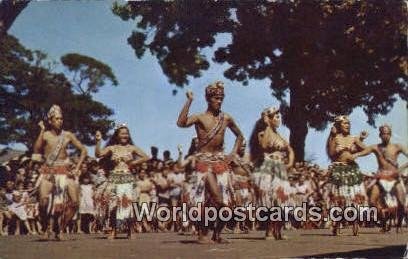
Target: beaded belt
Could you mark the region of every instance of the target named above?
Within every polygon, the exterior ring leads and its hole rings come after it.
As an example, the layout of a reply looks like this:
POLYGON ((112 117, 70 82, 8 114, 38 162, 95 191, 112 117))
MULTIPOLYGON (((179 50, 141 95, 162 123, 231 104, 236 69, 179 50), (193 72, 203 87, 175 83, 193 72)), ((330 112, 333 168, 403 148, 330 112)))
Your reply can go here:
POLYGON ((41 174, 55 174, 64 175, 68 174, 70 170, 68 165, 56 166, 51 166, 43 165, 40 169, 41 174))

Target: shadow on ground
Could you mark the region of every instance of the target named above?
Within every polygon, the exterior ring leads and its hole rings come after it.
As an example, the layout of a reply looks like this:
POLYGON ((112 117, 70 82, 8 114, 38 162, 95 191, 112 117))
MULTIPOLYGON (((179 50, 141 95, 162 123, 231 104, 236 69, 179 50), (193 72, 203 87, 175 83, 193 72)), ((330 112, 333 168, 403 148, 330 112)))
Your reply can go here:
POLYGON ((323 254, 311 255, 306 255, 300 257, 328 258, 326 257, 333 258, 387 258, 402 258, 406 249, 406 246, 400 246, 396 245, 394 246, 388 246, 380 248, 365 249, 361 250, 357 250, 346 252, 327 253, 323 254))
POLYGON ((263 237, 231 237, 227 239, 238 240, 263 240, 264 242, 265 238, 266 237, 261 236, 263 237))

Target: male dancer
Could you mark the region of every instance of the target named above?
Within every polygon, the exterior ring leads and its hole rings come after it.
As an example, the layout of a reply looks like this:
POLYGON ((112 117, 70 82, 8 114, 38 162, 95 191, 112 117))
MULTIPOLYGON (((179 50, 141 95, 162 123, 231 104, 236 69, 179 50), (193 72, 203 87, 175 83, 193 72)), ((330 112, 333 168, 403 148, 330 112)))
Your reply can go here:
POLYGON ((34 145, 34 152, 32 156, 32 161, 42 161, 42 155, 45 159, 45 162, 41 169, 41 174, 37 182, 39 186, 39 201, 41 217, 45 228, 45 238, 49 238, 51 230, 55 229, 55 236, 57 240, 61 240, 61 230, 65 228, 65 224, 73 217, 78 207, 78 187, 74 180, 70 174, 71 164, 67 151, 67 146, 72 143, 81 153, 78 163, 76 165, 73 173, 78 177, 80 167, 86 156, 87 152, 85 148, 72 132, 62 130, 63 118, 61 108, 54 104, 50 109, 47 115, 50 128, 47 131, 42 120, 39 124, 41 131, 34 145), (70 201, 66 200, 69 195, 70 201), (54 227, 56 221, 57 228, 54 227))
MULTIPOLYGON (((233 190, 231 180, 231 171, 229 165, 232 155, 227 157, 224 153, 224 137, 226 129, 229 128, 235 135, 236 139, 232 154, 236 154, 243 141, 243 136, 240 130, 231 116, 221 111, 221 107, 224 97, 224 86, 222 82, 218 81, 206 87, 205 94, 208 107, 205 112, 188 116, 190 106, 193 100, 193 92, 187 91, 187 100, 178 118, 177 125, 184 128, 194 125, 197 133, 198 141, 195 168, 196 172, 205 174, 204 180, 206 184, 206 195, 208 203, 218 207, 230 205, 232 201, 233 190)), ((214 229, 212 240, 216 242, 224 242, 219 236, 225 224, 218 221, 214 229)), ((202 227, 199 232, 199 243, 210 243, 211 241, 207 239, 208 228, 202 227)))
MULTIPOLYGON (((393 188, 395 192, 398 202, 397 206, 401 212, 403 212, 406 198, 406 192, 404 184, 399 174, 402 170, 408 167, 408 162, 399 168, 398 161, 398 156, 402 154, 408 157, 408 149, 399 144, 394 144, 390 142, 392 133, 392 128, 386 124, 379 127, 379 136, 381 140, 379 144, 370 146, 365 150, 354 155, 355 157, 364 156, 374 152, 377 159, 378 165, 378 172, 377 176, 380 178, 384 177, 387 179, 393 179, 397 181, 393 188)), ((381 212, 385 204, 381 204, 380 199, 380 187, 378 182, 371 188, 370 203, 374 206, 378 206, 381 212)), ((402 217, 402 214, 398 216, 402 217)))

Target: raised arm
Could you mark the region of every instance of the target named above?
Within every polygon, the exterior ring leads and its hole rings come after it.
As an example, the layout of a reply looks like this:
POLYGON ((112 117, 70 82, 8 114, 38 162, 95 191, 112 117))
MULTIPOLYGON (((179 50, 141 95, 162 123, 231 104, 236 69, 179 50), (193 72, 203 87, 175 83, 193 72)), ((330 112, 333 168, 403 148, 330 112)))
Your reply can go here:
POLYGON ((40 132, 34 144, 33 149, 34 154, 40 154, 43 147, 44 143, 44 138, 45 127, 43 121, 40 121, 38 124, 40 128, 40 132))
POLYGON ((101 150, 101 145, 102 135, 100 131, 97 131, 95 134, 96 145, 95 150, 95 157, 98 158, 104 157, 110 154, 110 150, 109 147, 102 149, 101 150))
POLYGON ((189 90, 186 94, 187 96, 187 100, 180 113, 177 122, 177 126, 182 128, 189 127, 194 124, 197 120, 197 116, 194 115, 189 117, 188 115, 189 111, 189 109, 193 100, 193 93, 190 91, 189 90))
POLYGON ((366 150, 367 148, 367 147, 363 142, 364 138, 362 138, 361 134, 359 137, 355 137, 355 143, 358 148, 362 151, 366 150))
POLYGON ((241 131, 231 116, 227 116, 229 117, 229 121, 228 125, 229 129, 233 132, 236 137, 235 143, 231 153, 233 154, 237 154, 239 149, 240 148, 242 144, 244 139, 243 135, 241 131))
MULTIPOLYGON (((178 157, 177 162, 179 167, 181 168, 185 168, 189 163, 193 163, 193 159, 191 158, 194 156, 191 156, 184 160, 183 157, 183 153, 181 145, 178 145, 178 157)), ((194 165, 193 166, 194 168, 194 165)))
POLYGON ((335 160, 334 159, 337 155, 336 148, 336 144, 335 139, 337 132, 335 127, 332 127, 331 130, 330 134, 327 140, 327 151, 328 155, 331 160, 335 160))
POLYGON ((75 135, 70 132, 69 131, 68 135, 70 139, 72 144, 79 150, 80 150, 80 157, 78 162, 75 168, 75 171, 78 172, 83 162, 87 155, 87 151, 85 147, 75 136, 75 135))

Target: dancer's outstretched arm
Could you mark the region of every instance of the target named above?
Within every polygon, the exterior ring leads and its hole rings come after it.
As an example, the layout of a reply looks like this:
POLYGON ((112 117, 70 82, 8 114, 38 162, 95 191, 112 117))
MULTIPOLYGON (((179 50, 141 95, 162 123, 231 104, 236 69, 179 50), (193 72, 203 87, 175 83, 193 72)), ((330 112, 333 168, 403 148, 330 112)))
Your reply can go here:
POLYGON ((355 158, 366 156, 374 152, 375 152, 375 146, 369 146, 367 147, 361 151, 354 154, 353 155, 354 159, 355 158))
POLYGON ((193 100, 193 93, 190 91, 186 92, 187 100, 180 113, 177 122, 177 126, 180 127, 184 128, 189 127, 197 122, 197 117, 196 115, 188 116, 189 110, 190 107, 193 100))

